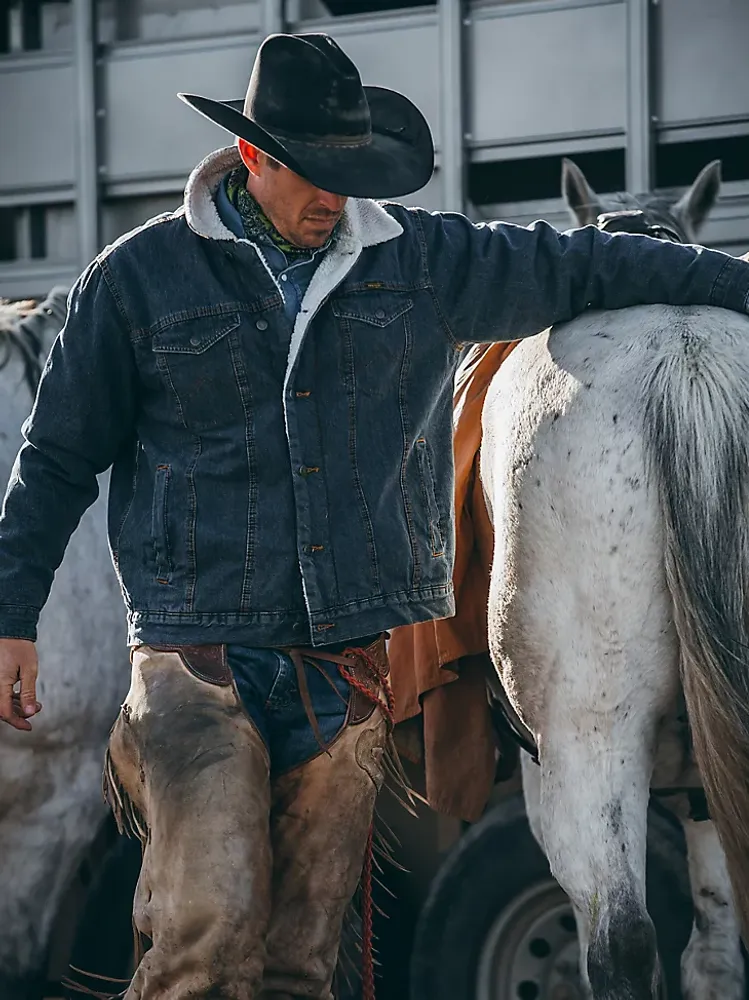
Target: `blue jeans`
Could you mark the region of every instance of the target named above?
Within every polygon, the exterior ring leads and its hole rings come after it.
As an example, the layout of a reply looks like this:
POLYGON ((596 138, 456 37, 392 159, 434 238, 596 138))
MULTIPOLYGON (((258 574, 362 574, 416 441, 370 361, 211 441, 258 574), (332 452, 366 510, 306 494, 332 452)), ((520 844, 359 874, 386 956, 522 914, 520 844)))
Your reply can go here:
MULTIPOLYGON (((272 774, 284 773, 316 756, 321 750, 307 717, 300 693, 295 667, 289 656, 275 649, 250 647, 230 644, 227 648, 227 657, 242 703, 268 748, 272 774)), ((312 705, 324 743, 329 744, 345 725, 351 686, 341 677, 337 664, 319 659, 326 676, 306 663, 304 667, 312 705)))

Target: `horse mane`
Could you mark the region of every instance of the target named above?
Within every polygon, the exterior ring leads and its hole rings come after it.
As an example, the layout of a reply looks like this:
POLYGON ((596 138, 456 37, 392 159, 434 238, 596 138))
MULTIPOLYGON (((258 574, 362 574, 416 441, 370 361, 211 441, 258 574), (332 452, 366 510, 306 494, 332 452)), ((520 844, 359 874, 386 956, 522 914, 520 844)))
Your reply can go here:
POLYGON ((0 370, 4 369, 14 356, 19 357, 24 367, 24 379, 33 398, 36 394, 46 357, 45 344, 47 328, 53 327, 56 334, 63 326, 67 310, 67 290, 56 285, 41 303, 31 299, 12 301, 0 298, 0 370))

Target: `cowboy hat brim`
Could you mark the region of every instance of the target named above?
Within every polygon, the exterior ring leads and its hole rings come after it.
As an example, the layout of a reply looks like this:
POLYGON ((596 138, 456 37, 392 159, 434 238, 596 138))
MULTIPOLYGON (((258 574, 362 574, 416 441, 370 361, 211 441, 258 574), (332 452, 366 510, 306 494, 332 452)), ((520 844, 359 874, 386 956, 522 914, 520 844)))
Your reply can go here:
POLYGON ((244 100, 218 101, 196 95, 179 93, 179 99, 230 133, 249 142, 323 190, 348 197, 382 199, 402 197, 422 188, 431 178, 434 167, 434 148, 429 126, 418 108, 403 95, 385 88, 366 86, 364 90, 369 104, 371 119, 371 137, 368 142, 353 144, 295 139, 266 130, 243 113, 244 100))

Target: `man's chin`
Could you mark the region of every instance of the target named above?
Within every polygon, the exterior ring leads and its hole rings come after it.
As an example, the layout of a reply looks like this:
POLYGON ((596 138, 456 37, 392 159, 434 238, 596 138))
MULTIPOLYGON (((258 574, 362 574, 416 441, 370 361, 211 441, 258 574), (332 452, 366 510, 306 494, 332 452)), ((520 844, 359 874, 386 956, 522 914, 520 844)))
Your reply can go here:
POLYGON ((332 232, 332 228, 325 228, 327 229, 309 231, 304 237, 303 246, 309 248, 318 248, 324 245, 329 238, 332 232))

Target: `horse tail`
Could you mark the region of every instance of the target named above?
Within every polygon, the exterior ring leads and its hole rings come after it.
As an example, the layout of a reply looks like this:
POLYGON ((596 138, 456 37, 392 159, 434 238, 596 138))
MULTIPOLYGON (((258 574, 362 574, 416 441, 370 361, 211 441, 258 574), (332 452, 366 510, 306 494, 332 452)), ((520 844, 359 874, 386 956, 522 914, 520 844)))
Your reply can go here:
POLYGON ((663 518, 667 584, 673 600, 674 620, 680 646, 680 667, 696 762, 700 771, 710 813, 722 843, 745 941, 749 940, 749 628, 745 601, 749 592, 749 365, 747 331, 725 332, 712 323, 698 335, 688 319, 680 324, 653 368, 646 388, 645 441, 651 484, 657 486, 663 518))

